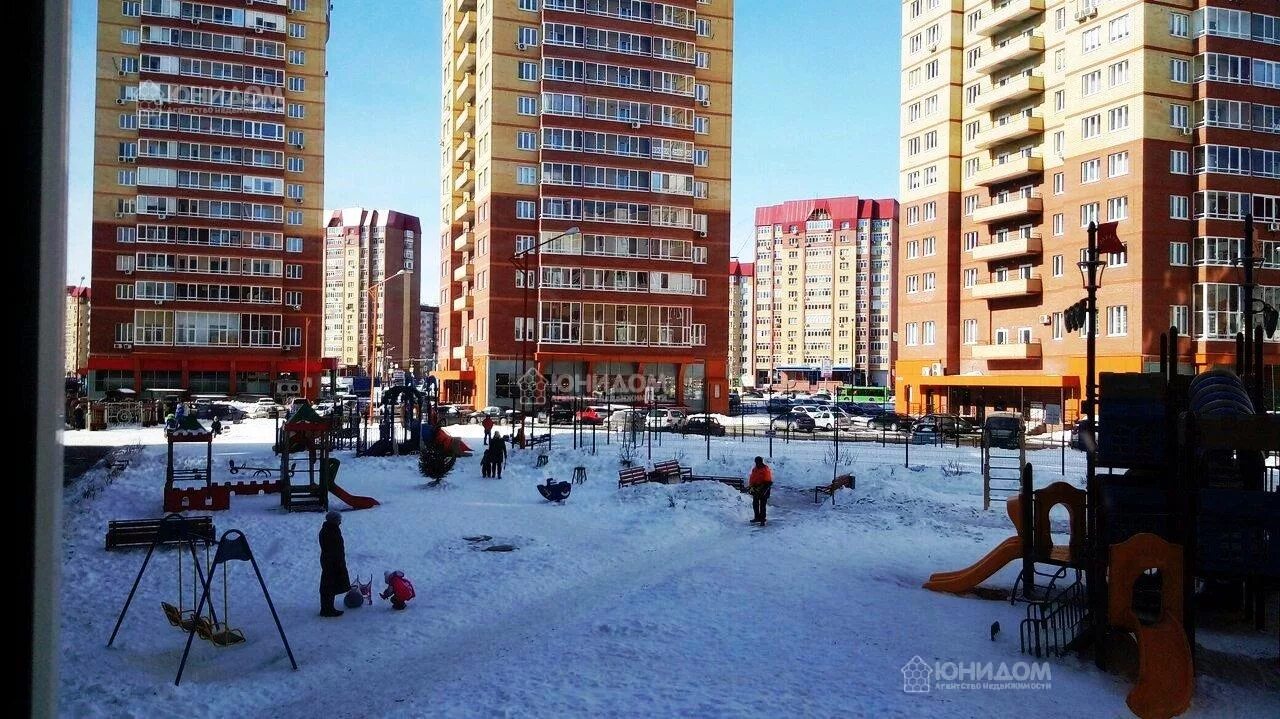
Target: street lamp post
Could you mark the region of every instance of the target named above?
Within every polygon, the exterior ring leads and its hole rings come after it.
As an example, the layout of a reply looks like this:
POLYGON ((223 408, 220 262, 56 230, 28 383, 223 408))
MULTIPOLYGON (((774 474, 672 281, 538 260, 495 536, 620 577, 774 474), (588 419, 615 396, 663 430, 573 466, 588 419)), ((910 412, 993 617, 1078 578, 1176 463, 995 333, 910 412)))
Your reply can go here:
POLYGON ((374 414, 374 377, 378 368, 376 364, 376 337, 379 300, 377 293, 386 282, 398 277, 412 274, 411 270, 401 269, 396 273, 370 285, 366 291, 370 296, 371 308, 368 314, 369 324, 367 351, 368 355, 369 395, 369 406, 367 414, 367 420, 372 423, 374 414))
MULTIPOLYGON (((579 226, 572 226, 563 232, 552 237, 516 251, 511 258, 512 265, 520 274, 523 291, 523 313, 521 321, 523 326, 521 338, 521 356, 520 375, 522 381, 527 371, 528 337, 530 332, 529 295, 531 282, 537 281, 540 295, 541 283, 541 248, 567 236, 581 234, 579 226), (538 272, 532 281, 529 276, 530 254, 536 254, 538 272)), ((533 328, 535 343, 540 341, 539 323, 535 322, 533 328)), ((513 418, 516 411, 517 395, 512 395, 513 418)), ((521 424, 524 429, 524 419, 522 415, 521 424)), ((550 434, 550 423, 547 430, 550 434)))

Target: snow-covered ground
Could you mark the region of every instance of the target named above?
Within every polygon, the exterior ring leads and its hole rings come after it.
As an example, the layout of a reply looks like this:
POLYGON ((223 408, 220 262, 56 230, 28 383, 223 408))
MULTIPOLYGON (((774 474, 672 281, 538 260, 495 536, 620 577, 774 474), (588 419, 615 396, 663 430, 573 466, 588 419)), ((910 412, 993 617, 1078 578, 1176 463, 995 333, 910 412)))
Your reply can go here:
MULTIPOLYGON (((535 468, 536 451, 515 452, 501 480, 480 479, 478 456, 461 460, 442 487, 426 488, 412 457, 357 459, 343 452, 338 484, 351 493, 376 497, 381 507, 344 513, 343 530, 351 575, 375 576, 375 593, 385 569, 403 569, 418 595, 402 613, 379 601, 331 620, 317 616, 319 515, 282 513, 276 496, 232 497, 232 510, 213 514, 218 530, 243 529, 262 568, 300 668, 292 671, 248 565, 230 566, 231 620, 249 640, 228 650, 196 641, 181 687, 172 685, 186 635, 167 625, 158 603, 177 600, 176 552, 157 552, 113 648, 104 646, 145 552, 102 549, 108 519, 160 516, 165 449, 159 428, 65 433, 66 443, 144 445, 137 459, 111 482, 96 468, 67 490, 62 584, 61 715, 71 717, 420 717, 753 717, 942 716, 1125 717, 1129 682, 1073 655, 1050 661, 1048 689, 904 691, 902 668, 917 655, 927 662, 1020 662, 1018 626, 1024 607, 924 591, 919 585, 934 571, 963 568, 1013 532, 1002 506, 983 512, 977 449, 913 447, 906 467, 903 446, 842 445, 839 471, 857 474, 857 489, 815 506, 812 487, 833 475, 828 442, 774 442, 775 480, 769 527, 749 526, 750 498, 715 482, 617 488, 618 447, 596 434, 596 454, 571 448, 569 434, 558 430, 547 467, 535 468), (545 503, 533 487, 546 478, 567 479, 580 464, 589 475, 563 506, 545 503), (496 542, 516 545, 510 554, 478 551, 496 542), (470 535, 492 535, 489 543, 468 544, 470 535), (992 641, 989 628, 996 620, 1004 630, 992 641)), ((1263 672, 1201 673, 1191 716, 1277 716, 1277 681, 1263 672)), ((754 455, 767 453, 766 440, 711 439, 709 460, 705 439, 664 436, 652 448, 653 460, 677 457, 700 473, 745 476, 754 455)), ((273 420, 245 420, 214 442, 215 481, 230 481, 227 460, 272 466, 273 420)), ((1262 658, 1275 654, 1274 632, 1202 633, 1202 643, 1262 658)), ((1039 486, 1063 478, 1059 450, 1030 453, 1039 486)), ((1084 474, 1081 455, 1067 451, 1065 479, 1079 485, 1084 474)), ((203 461, 203 445, 177 448, 182 463, 203 461)), ((1012 587, 1014 565, 987 581, 989 586, 1012 587)), ((477 448, 479 427, 450 427, 477 448)), ((215 598, 222 610, 220 573, 215 598)))

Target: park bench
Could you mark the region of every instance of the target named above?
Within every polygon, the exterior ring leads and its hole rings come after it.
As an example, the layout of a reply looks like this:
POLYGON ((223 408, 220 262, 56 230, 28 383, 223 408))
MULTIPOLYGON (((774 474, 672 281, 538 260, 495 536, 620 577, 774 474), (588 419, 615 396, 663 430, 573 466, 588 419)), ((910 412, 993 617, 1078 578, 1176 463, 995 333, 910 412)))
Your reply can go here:
POLYGON ((619 488, 649 482, 649 474, 643 466, 638 467, 628 467, 619 470, 619 477, 618 482, 619 488))
MULTIPOLYGON (((163 519, 117 520, 109 521, 105 544, 107 550, 124 547, 150 546, 157 538, 163 519)), ((186 541, 189 535, 200 540, 210 543, 216 541, 215 528, 211 516, 207 515, 185 517, 182 521, 170 519, 171 528, 162 539, 161 544, 177 544, 186 541)))
POLYGON ((688 481, 713 481, 728 485, 740 492, 745 491, 745 480, 739 477, 700 475, 692 475, 688 477, 688 481))
POLYGON ((854 489, 856 485, 856 480, 854 476, 846 474, 838 476, 830 484, 819 485, 814 487, 815 504, 822 502, 820 495, 825 495, 831 498, 834 507, 835 504, 835 493, 842 488, 854 489))
POLYGON ((659 462, 655 462, 653 470, 650 474, 650 481, 669 483, 677 483, 692 476, 691 468, 686 467, 682 467, 677 460, 673 459, 659 462))
POLYGON ((527 443, 527 448, 533 448, 543 444, 549 445, 551 441, 551 434, 549 433, 542 435, 535 435, 530 438, 527 443))
POLYGON ((184 469, 180 468, 175 468, 172 474, 174 481, 206 481, 210 478, 205 470, 197 468, 184 469))

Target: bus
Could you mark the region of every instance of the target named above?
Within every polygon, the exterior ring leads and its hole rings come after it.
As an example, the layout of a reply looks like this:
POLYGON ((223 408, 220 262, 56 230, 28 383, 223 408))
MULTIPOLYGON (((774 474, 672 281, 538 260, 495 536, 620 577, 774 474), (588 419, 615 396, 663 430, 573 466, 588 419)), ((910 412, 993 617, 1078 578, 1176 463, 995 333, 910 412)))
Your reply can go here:
POLYGON ((888 404, 891 398, 890 389, 886 387, 868 386, 841 386, 838 391, 837 402, 846 402, 872 404, 883 406, 888 404))

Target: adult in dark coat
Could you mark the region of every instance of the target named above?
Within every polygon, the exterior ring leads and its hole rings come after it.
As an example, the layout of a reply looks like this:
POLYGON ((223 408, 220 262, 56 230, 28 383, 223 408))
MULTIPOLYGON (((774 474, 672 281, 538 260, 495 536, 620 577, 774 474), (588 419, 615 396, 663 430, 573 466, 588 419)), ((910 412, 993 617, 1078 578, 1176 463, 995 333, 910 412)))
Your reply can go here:
POLYGON ((507 456, 507 451, 506 442, 501 433, 496 433, 491 440, 487 453, 490 457, 492 464, 491 476, 502 478, 502 469, 507 456))
POLYGON ((342 515, 336 511, 329 511, 319 533, 321 574, 320 585, 320 616, 325 617, 339 617, 344 613, 334 607, 335 596, 344 594, 350 589, 351 584, 345 559, 345 546, 340 527, 342 515))

